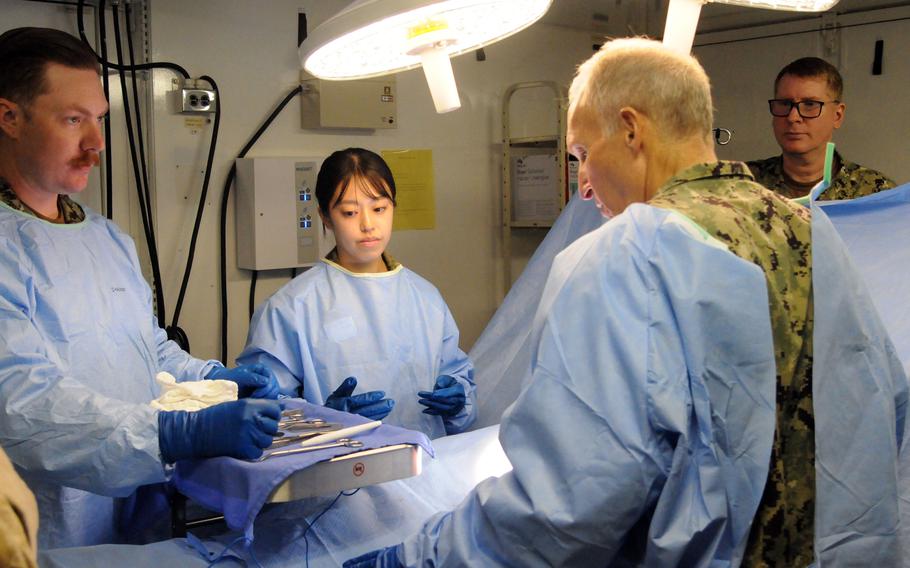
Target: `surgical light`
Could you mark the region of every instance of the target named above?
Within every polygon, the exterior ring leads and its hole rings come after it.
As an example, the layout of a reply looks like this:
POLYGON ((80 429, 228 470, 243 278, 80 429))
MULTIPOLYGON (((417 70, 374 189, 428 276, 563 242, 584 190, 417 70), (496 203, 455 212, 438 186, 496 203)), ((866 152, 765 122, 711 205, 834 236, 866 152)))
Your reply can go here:
POLYGON ((316 28, 300 46, 299 53, 304 69, 315 77, 331 80, 346 80, 361 79, 398 72, 422 66, 438 113, 448 112, 461 106, 450 62, 450 58, 503 39, 531 25, 546 13, 553 0, 358 0, 316 28))
POLYGON ((691 50, 698 20, 702 6, 709 2, 721 3, 740 6, 779 10, 813 12, 825 11, 837 4, 839 0, 670 0, 664 34, 663 43, 673 49, 681 53, 688 54, 691 50))

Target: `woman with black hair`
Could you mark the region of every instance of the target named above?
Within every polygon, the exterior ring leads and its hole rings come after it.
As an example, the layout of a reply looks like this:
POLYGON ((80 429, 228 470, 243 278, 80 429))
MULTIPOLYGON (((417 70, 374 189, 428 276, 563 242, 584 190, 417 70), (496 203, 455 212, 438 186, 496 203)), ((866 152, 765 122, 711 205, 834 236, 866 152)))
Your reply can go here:
POLYGON ((316 195, 323 226, 334 233, 336 246, 320 263, 292 280, 256 310, 251 323, 247 344, 238 361, 264 363, 278 375, 283 394, 304 397, 307 401, 359 414, 423 432, 432 438, 464 431, 476 418, 473 365, 458 345, 459 331, 447 306, 435 286, 395 261, 386 251, 392 231, 396 191, 392 173, 382 157, 366 149, 350 148, 335 152, 323 163, 317 178, 316 195), (356 385, 371 392, 352 394, 356 385))

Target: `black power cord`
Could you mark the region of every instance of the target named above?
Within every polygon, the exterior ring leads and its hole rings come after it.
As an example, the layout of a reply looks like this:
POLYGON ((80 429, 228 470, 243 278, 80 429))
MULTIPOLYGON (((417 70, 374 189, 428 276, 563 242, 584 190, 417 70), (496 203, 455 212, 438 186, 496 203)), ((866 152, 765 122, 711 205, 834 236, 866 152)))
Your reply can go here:
MULTIPOLYGON (((141 167, 143 185, 147 209, 150 221, 150 226, 152 226, 152 210, 150 198, 150 186, 148 178, 147 164, 142 125, 142 117, 136 77, 136 70, 134 64, 134 54, 132 34, 132 28, 130 22, 131 13, 130 8, 130 3, 125 3, 125 12, 127 35, 127 42, 130 66, 129 67, 133 98, 133 105, 135 117, 136 131, 136 137, 138 142, 139 158, 139 163, 141 167)), ((115 19, 117 14, 115 6, 114 13, 115 19)))
MULTIPOLYGON (((127 34, 127 40, 133 98, 134 104, 139 154, 139 161, 142 173, 142 180, 145 190, 146 205, 150 221, 152 217, 152 210, 150 198, 151 187, 149 182, 142 123, 142 116, 138 90, 134 52, 131 4, 125 3, 125 15, 127 34)), ((190 348, 188 338, 185 332, 175 324, 165 328, 168 338, 174 341, 185 351, 189 352, 190 348)), ((160 313, 164 313, 163 297, 160 313)))
MULTIPOLYGON (((108 219, 113 219, 113 183, 112 162, 110 158, 111 132, 110 112, 104 115, 104 127, 105 147, 109 150, 105 162, 105 214, 108 219)), ((99 39, 101 50, 101 59, 103 91, 106 100, 110 100, 110 90, 109 69, 107 63, 107 52, 106 21, 104 9, 104 0, 99 0, 99 8, 96 12, 96 18, 98 19, 99 39)), ((83 41, 87 43, 83 34, 83 41)))
POLYGON ((215 113, 212 133, 202 189, 198 205, 188 253, 187 261, 171 325, 167 328, 168 336, 178 342, 184 350, 189 350, 188 337, 178 325, 179 318, 188 285, 195 253, 195 249, 203 215, 216 147, 220 124, 221 110, 221 101, 219 89, 213 78, 204 75, 200 78, 209 83, 215 93, 215 113), (185 346, 181 343, 182 339, 186 342, 185 346))
MULTIPOLYGON (((108 61, 107 62, 106 57, 101 57, 96 53, 96 57, 102 64, 118 71, 137 70, 168 69, 177 72, 185 78, 190 78, 189 73, 181 66, 175 63, 167 62, 152 62, 143 64, 126 66, 108 61)), ((77 25, 80 36, 87 45, 91 46, 86 37, 83 18, 85 0, 78 0, 77 9, 77 25)), ((104 0, 99 0, 101 8, 99 10, 101 19, 103 19, 103 10, 104 0)))
POLYGON ((248 308, 249 314, 249 319, 252 320, 255 308, 255 296, 256 286, 258 278, 258 270, 253 270, 252 273, 249 294, 249 304, 248 308))
MULTIPOLYGON (((177 325, 191 270, 195 248, 211 172, 220 119, 220 97, 214 80, 207 76, 201 77, 211 84, 216 93, 216 116, 202 191, 185 271, 172 326, 165 326, 166 312, 153 224, 150 192, 136 76, 136 70, 166 69, 177 72, 184 78, 189 78, 189 73, 180 65, 169 62, 156 62, 135 65, 132 36, 130 3, 125 4, 129 65, 123 64, 119 18, 117 6, 113 6, 113 18, 118 51, 118 63, 109 61, 107 55, 106 29, 104 13, 105 0, 99 0, 98 9, 101 55, 94 54, 102 65, 105 95, 109 100, 108 69, 117 70, 120 74, 127 128, 144 230, 149 249, 150 260, 152 267, 159 326, 165 329, 170 339, 175 341, 183 350, 190 351, 187 334, 177 325), (132 128, 124 75, 127 70, 131 73, 132 87, 137 129, 135 136, 132 128), (138 135, 138 162, 141 166, 141 178, 138 170, 135 139, 138 135)), ((107 217, 112 218, 113 209, 112 190, 112 162, 109 151, 106 162, 107 176, 107 217)), ((85 34, 84 19, 85 0, 79 0, 77 4, 77 21, 80 37, 92 49, 85 34)), ((110 149, 110 118, 106 114, 105 121, 106 146, 110 149)))
MULTIPOLYGON (((156 314, 159 327, 164 328, 166 324, 165 314, 166 314, 160 268, 154 231, 149 193, 143 185, 143 179, 140 172, 134 130, 133 132, 131 113, 126 82, 126 66, 121 66, 117 69, 120 77, 121 89, 124 108, 124 113, 134 175, 138 194, 140 211, 148 247, 153 275, 153 289, 155 294, 157 307, 156 314)), ((112 5, 116 49, 118 61, 123 61, 122 42, 119 19, 119 10, 117 5, 112 5)))
MULTIPOLYGON (((220 267, 221 293, 221 360, 226 362, 228 353, 227 345, 228 309, 226 242, 226 221, 230 190, 236 175, 236 161, 232 164, 224 185, 221 204, 220 267)), ((298 85, 290 92, 282 100, 241 150, 236 158, 243 158, 288 103, 297 95, 301 93, 303 87, 298 85)))
MULTIPOLYGON (((102 66, 104 83, 108 83, 108 69, 118 70, 120 76, 126 126, 132 154, 134 175, 136 180, 140 212, 142 216, 144 232, 148 247, 153 275, 153 288, 157 305, 156 314, 160 328, 165 326, 165 307, 155 240, 152 226, 150 200, 148 192, 143 190, 142 183, 143 179, 147 180, 147 176, 140 176, 137 162, 134 133, 132 129, 128 97, 125 82, 125 71, 147 70, 161 68, 177 71, 186 79, 189 75, 183 67, 169 62, 134 65, 123 65, 121 34, 119 28, 119 14, 116 6, 113 7, 113 19, 119 64, 109 61, 107 57, 107 48, 105 8, 105 0, 100 0, 95 13, 99 20, 99 31, 102 56, 96 53, 85 35, 84 14, 85 0, 79 0, 77 6, 77 25, 81 39, 92 51, 102 66)), ((113 218, 112 182, 112 164, 110 148, 110 123, 109 116, 105 117, 105 135, 108 152, 106 163, 107 187, 107 218, 113 218)), ((109 88, 105 93, 109 98, 109 88)))
MULTIPOLYGON (((102 55, 94 54, 105 70, 104 77, 106 82, 108 68, 116 70, 120 73, 134 173, 139 193, 140 206, 153 270, 159 325, 164 328, 164 301, 160 277, 160 272, 151 219, 149 190, 143 191, 142 184, 149 188, 142 142, 135 77, 135 70, 167 69, 177 72, 186 79, 191 75, 179 64, 168 62, 155 62, 136 65, 133 59, 131 32, 127 21, 130 58, 130 64, 124 66, 119 28, 119 16, 115 5, 114 10, 114 21, 119 63, 108 61, 106 54, 106 41, 102 41, 102 55), (142 175, 138 169, 135 144, 129 113, 124 74, 130 70, 134 81, 133 88, 136 102, 137 123, 140 139, 139 152, 142 156, 142 175)), ((188 257, 172 325, 166 328, 169 338, 175 341, 185 350, 189 351, 189 343, 185 333, 177 324, 188 284, 211 172, 220 121, 220 97, 216 83, 210 76, 200 77, 211 84, 216 93, 216 108, 212 139, 188 257)), ((222 360, 227 361, 228 301, 226 267, 226 228, 227 206, 230 192, 236 173, 236 164, 232 164, 224 186, 221 207, 221 308, 222 317, 221 344, 222 360)), ((243 148, 237 157, 242 159, 292 98, 302 92, 302 86, 297 86, 282 100, 243 148)), ((84 21, 85 0, 77 0, 77 21, 80 37, 92 49, 85 34, 84 21)), ((254 271, 250 294, 250 317, 252 317, 256 280, 258 273, 254 271)), ((100 24, 101 35, 104 40, 104 0, 99 0, 100 24)), ((109 174, 108 187, 108 217, 112 214, 111 180, 109 174)), ((106 135, 109 148, 109 122, 106 122, 106 135)), ((126 5, 127 16, 129 20, 129 5, 126 5)), ((111 162, 108 158, 108 169, 111 162)))

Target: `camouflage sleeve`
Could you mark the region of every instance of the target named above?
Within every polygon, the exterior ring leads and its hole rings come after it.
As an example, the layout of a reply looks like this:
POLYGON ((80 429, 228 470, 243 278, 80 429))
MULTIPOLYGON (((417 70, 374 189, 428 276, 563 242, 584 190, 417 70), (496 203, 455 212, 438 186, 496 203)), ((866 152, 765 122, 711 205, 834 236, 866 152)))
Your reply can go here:
POLYGON ((832 182, 830 187, 820 196, 819 200, 838 200, 853 199, 873 194, 896 187, 896 183, 891 179, 878 171, 849 162, 845 162, 841 170, 832 182))

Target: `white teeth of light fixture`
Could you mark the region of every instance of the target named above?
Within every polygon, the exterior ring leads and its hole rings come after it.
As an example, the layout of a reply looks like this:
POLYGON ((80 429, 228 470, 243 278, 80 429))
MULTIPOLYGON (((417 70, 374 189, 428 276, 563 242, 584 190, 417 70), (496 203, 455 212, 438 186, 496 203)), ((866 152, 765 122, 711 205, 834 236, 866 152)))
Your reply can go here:
POLYGON ((702 5, 712 2, 742 6, 778 10, 816 12, 827 10, 837 4, 839 0, 670 0, 663 38, 663 43, 679 53, 688 54, 691 50, 702 5))
POLYGON ((459 109, 460 103, 449 58, 480 48, 505 38, 529 26, 545 14, 553 0, 358 0, 316 28, 302 44, 299 53, 304 69, 313 76, 330 80, 347 80, 369 78, 422 66, 438 113, 459 109))
POLYGON ((793 11, 816 12, 825 11, 837 4, 840 0, 707 0, 711 2, 767 9, 776 10, 793 11))

